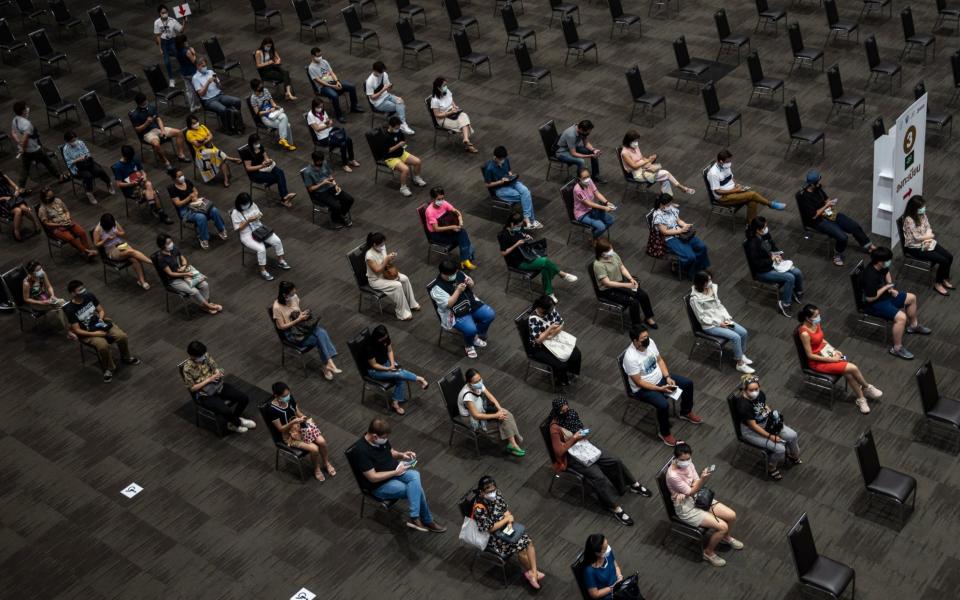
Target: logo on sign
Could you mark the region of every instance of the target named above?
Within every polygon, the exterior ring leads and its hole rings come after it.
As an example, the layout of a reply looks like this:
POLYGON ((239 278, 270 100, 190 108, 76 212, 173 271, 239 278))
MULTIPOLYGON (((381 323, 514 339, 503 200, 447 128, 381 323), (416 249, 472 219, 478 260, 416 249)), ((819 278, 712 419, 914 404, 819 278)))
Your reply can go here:
POLYGON ((914 155, 913 150, 916 143, 917 135, 916 126, 910 125, 904 135, 903 141, 904 161, 904 169, 908 169, 914 162, 914 155))

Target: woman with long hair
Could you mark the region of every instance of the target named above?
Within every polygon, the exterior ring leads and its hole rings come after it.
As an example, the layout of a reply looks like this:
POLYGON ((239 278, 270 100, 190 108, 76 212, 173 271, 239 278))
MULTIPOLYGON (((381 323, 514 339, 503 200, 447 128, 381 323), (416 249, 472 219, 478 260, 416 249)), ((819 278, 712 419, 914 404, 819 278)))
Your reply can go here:
POLYGON ((541 589, 540 582, 545 576, 537 567, 537 558, 533 543, 524 526, 515 520, 498 488, 495 480, 490 475, 484 475, 479 481, 476 489, 472 517, 476 522, 478 529, 490 533, 487 545, 488 549, 504 559, 515 554, 524 569, 523 576, 531 587, 537 590, 541 589))
POLYGON ((473 130, 469 116, 454 102, 453 95, 449 89, 445 78, 437 77, 433 83, 429 107, 438 125, 446 130, 459 132, 465 151, 477 154, 478 150, 470 140, 473 130))
POLYGON ((935 280, 933 286, 938 293, 944 296, 949 296, 949 290, 955 289, 950 279, 950 271, 952 264, 953 256, 936 237, 931 227, 924 198, 919 195, 914 195, 908 201, 904 209, 903 222, 904 254, 909 257, 930 262, 935 266, 935 280))

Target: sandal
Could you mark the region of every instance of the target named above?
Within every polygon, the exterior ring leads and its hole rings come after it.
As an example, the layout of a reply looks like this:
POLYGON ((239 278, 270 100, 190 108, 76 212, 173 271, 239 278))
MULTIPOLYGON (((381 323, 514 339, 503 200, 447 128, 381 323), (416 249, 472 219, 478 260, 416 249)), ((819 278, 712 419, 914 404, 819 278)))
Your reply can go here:
POLYGON ((151 288, 150 287, 149 283, 145 282, 137 281, 137 285, 143 289, 144 290, 148 290, 151 288))
POLYGON ((325 477, 323 474, 322 469, 317 468, 314 473, 314 477, 320 482, 324 482, 325 481, 325 477))
POLYGON ((512 445, 511 443, 506 446, 506 451, 514 455, 514 456, 521 457, 525 456, 526 452, 522 449, 512 445))
POLYGON ((405 414, 405 410, 396 402, 394 402, 391 406, 394 411, 397 415, 402 416, 405 414))
POLYGON ((342 168, 344 172, 350 173, 353 171, 351 167, 347 164, 344 164, 342 168))
POLYGON ((783 477, 778 468, 771 469, 767 473, 770 478, 776 481, 779 481, 783 479, 783 477))
POLYGON ((541 589, 539 582, 539 577, 535 577, 531 575, 529 571, 524 571, 523 574, 524 577, 533 589, 537 590, 541 589))
POLYGON ((794 456, 787 455, 786 457, 789 462, 794 465, 799 465, 803 464, 803 462, 800 458, 799 456, 794 457, 794 456))
POLYGON ((331 463, 327 463, 325 466, 330 477, 335 477, 337 473, 336 469, 334 467, 331 463))

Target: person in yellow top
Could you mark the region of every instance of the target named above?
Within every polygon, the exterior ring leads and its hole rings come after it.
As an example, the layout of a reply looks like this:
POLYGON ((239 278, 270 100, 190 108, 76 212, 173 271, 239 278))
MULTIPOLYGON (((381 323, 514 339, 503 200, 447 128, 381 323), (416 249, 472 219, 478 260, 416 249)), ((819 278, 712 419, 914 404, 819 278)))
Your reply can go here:
POLYGON ((207 183, 214 179, 222 170, 223 174, 223 184, 225 188, 230 186, 230 171, 227 162, 241 163, 240 159, 231 157, 214 145, 212 133, 207 126, 201 123, 195 115, 191 114, 186 118, 187 128, 185 132, 185 138, 190 143, 194 150, 197 168, 203 181, 207 183))

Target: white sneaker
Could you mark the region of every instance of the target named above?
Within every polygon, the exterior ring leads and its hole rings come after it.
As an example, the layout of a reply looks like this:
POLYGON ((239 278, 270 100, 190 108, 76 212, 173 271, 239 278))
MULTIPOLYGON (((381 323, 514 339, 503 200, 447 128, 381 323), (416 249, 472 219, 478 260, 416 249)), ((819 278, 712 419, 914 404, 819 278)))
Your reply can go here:
POLYGON ((755 373, 755 369, 742 362, 738 362, 736 369, 738 371, 745 374, 751 374, 755 373))
POLYGON ((403 122, 400 128, 403 133, 407 135, 414 135, 415 131, 411 128, 409 126, 406 122, 403 122))
POLYGON ((227 430, 238 433, 244 433, 248 431, 247 427, 242 426, 236 426, 231 423, 227 423, 227 430))
POLYGON ((171 88, 175 88, 176 86, 176 82, 174 79, 170 79, 169 82, 169 87, 171 88))
POLYGON ((256 428, 256 422, 252 420, 241 417, 239 419, 242 426, 248 429, 252 429, 256 428))
POLYGON ((482 348, 487 347, 488 343, 484 340, 483 339, 478 337, 479 336, 475 336, 474 341, 474 346, 480 348, 482 348))
POLYGON ((555 303, 553 304, 559 304, 559 301, 555 294, 549 294, 550 299, 555 303))
POLYGON ((754 362, 745 355, 743 355, 741 359, 741 363, 748 365, 752 365, 754 362))
POLYGON ((866 398, 858 398, 855 403, 859 409, 862 414, 866 414, 870 413, 870 408, 867 402, 866 398))
POLYGON ((477 358, 478 355, 474 346, 467 346, 469 347, 465 347, 465 352, 467 357, 470 358, 477 358))
POLYGON ((418 186, 422 187, 427 185, 427 183, 422 177, 418 175, 414 175, 412 178, 413 182, 418 186))
POLYGON ((403 186, 400 186, 400 191, 401 195, 405 197, 409 197, 413 195, 409 187, 405 185, 401 185, 403 186))
POLYGON ((869 399, 876 400, 883 396, 883 392, 871 384, 866 386, 863 390, 864 395, 869 399))
POLYGON ((534 230, 538 229, 542 229, 544 227, 542 223, 537 220, 533 220, 528 228, 529 229, 534 230))
POLYGON ((709 562, 712 566, 717 567, 722 567, 726 565, 726 560, 716 554, 710 555, 703 553, 702 555, 704 559, 709 562))
POLYGON ((565 273, 562 277, 566 282, 574 283, 574 282, 578 281, 578 277, 574 275, 569 273, 565 273))

